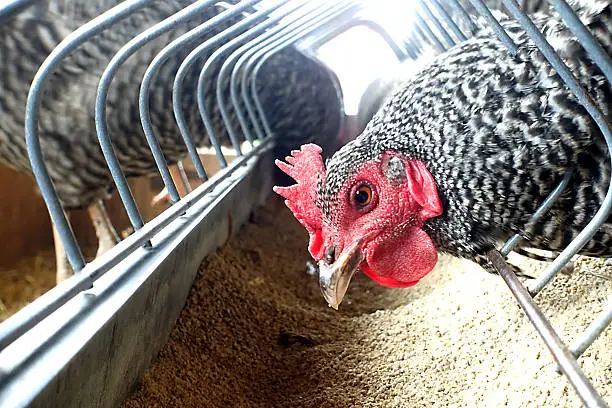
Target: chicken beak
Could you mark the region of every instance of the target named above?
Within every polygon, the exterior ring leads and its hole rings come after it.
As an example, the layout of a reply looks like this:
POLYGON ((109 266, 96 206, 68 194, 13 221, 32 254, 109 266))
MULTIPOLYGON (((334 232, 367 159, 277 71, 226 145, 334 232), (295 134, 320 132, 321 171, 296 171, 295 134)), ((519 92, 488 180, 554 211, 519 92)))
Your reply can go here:
POLYGON ((343 252, 331 265, 322 260, 319 263, 319 280, 321 291, 329 306, 337 310, 347 290, 351 280, 363 258, 361 247, 363 240, 360 240, 347 250, 343 252))

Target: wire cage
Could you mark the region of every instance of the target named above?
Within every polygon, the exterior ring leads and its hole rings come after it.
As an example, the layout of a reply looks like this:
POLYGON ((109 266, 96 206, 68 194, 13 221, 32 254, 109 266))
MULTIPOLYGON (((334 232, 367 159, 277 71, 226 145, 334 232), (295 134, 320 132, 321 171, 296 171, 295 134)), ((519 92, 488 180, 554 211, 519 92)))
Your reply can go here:
MULTIPOLYGON (((261 101, 257 78, 266 62, 284 49, 302 44, 303 53, 353 26, 363 24, 375 29, 386 39, 399 59, 418 59, 426 45, 443 52, 475 34, 474 18, 458 0, 419 0, 414 28, 407 38, 396 38, 359 13, 364 5, 358 0, 325 1, 309 0, 244 0, 226 4, 213 0, 197 0, 128 40, 112 57, 99 80, 95 102, 95 120, 98 143, 135 232, 96 260, 87 263, 66 217, 42 154, 39 133, 41 100, 57 67, 78 47, 138 11, 152 6, 153 0, 124 0, 75 30, 55 48, 40 67, 29 89, 25 120, 27 147, 33 172, 75 274, 0 325, 0 406, 41 405, 56 401, 57 406, 86 405, 91 395, 104 395, 97 405, 116 405, 138 379, 168 335, 195 274, 177 274, 178 268, 194 271, 203 256, 224 241, 228 209, 239 224, 271 188, 270 179, 260 175, 271 173, 271 148, 284 136, 274 134, 261 101), (187 22, 203 10, 218 5, 220 12, 169 41, 149 64, 141 80, 138 104, 141 124, 158 170, 173 204, 155 219, 145 223, 128 185, 107 124, 106 108, 109 89, 119 68, 141 47, 187 22), (202 183, 181 199, 151 120, 151 85, 164 62, 179 55, 183 56, 172 86, 172 111, 187 152, 202 183), (197 152, 183 104, 185 74, 201 57, 207 57, 198 78, 196 102, 200 116, 222 170, 210 178, 197 152), (237 158, 229 164, 221 148, 206 100, 205 81, 217 74, 215 102, 237 158), (105 356, 105 370, 92 370, 96 354, 105 356), (140 320, 129 323, 121 310, 133 309, 140 320), (200 42, 200 37, 218 27, 219 32, 200 42), (149 347, 143 348, 137 339, 147 339, 149 347), (230 108, 235 112, 237 121, 231 120, 230 108), (216 73, 212 67, 216 64, 222 66, 216 73)), ((603 225, 612 206, 612 185, 601 208, 577 238, 563 250, 531 288, 527 288, 507 266, 504 259, 524 238, 518 235, 487 255, 544 341, 586 407, 606 406, 576 361, 612 321, 612 299, 575 344, 566 346, 535 302, 536 296, 603 225)), ((612 132, 607 120, 516 0, 502 0, 506 8, 597 123, 612 153, 612 132)), ((612 62, 565 0, 548 0, 611 83, 612 62)), ((483 17, 513 55, 518 48, 483 0, 470 0, 472 7, 483 17)), ((568 173, 532 217, 534 221, 543 216, 571 181, 568 173)), ((11 1, 0 7, 0 23, 36 1, 11 1)))

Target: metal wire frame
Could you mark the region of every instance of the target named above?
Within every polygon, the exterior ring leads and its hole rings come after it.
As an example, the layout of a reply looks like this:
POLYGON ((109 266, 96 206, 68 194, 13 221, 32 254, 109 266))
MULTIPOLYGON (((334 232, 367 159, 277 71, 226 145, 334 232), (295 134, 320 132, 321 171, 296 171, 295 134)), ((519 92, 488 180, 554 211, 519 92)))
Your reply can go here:
MULTIPOLYGON (((266 129, 262 129, 259 124, 260 122, 257 117, 256 107, 249 97, 249 83, 251 76, 251 72, 257 61, 270 50, 280 44, 288 38, 304 30, 303 24, 298 24, 287 31, 284 31, 282 36, 278 35, 273 37, 254 47, 242 56, 246 61, 241 80, 242 99, 248 115, 259 138, 265 138, 264 132, 271 133, 265 116, 262 117, 262 124, 266 129)), ((345 8, 353 2, 342 1, 335 4, 333 9, 326 9, 325 14, 313 19, 309 21, 309 24, 316 24, 330 13, 334 14, 338 8, 345 8)), ((251 88, 251 93, 255 95, 254 91, 251 88)), ((233 70, 237 73, 237 67, 233 70)), ((245 124, 248 130, 248 124, 245 124)))
POLYGON ((299 42, 307 49, 313 49, 355 26, 364 26, 379 34, 388 45, 397 58, 402 61, 409 56, 403 44, 405 39, 398 39, 393 36, 380 24, 376 21, 356 13, 347 17, 341 24, 332 26, 327 30, 322 30, 319 34, 310 36, 299 42))
POLYGON ((306 27, 302 26, 297 27, 295 31, 289 33, 277 39, 273 38, 270 42, 254 53, 249 59, 245 66, 242 76, 242 92, 243 100, 249 116, 260 138, 266 137, 264 132, 270 135, 271 131, 265 115, 261 115, 261 111, 258 107, 257 93, 251 78, 254 78, 255 73, 255 69, 259 70, 263 64, 261 61, 266 55, 271 56, 270 51, 277 52, 276 48, 294 38, 298 39, 301 33, 311 32, 310 27, 320 27, 325 23, 346 12, 353 10, 359 6, 348 2, 340 2, 335 5, 333 9, 324 12, 316 18, 311 19, 306 27), (258 112, 259 112, 264 129, 259 128, 258 112), (253 97, 253 103, 248 96, 248 92, 249 86, 253 97))
MULTIPOLYGON (((180 198, 173 181, 163 154, 154 134, 153 128, 150 117, 149 106, 149 90, 154 78, 164 62, 169 58, 169 54, 163 54, 161 53, 156 56, 147 69, 143 77, 139 97, 139 106, 142 125, 152 150, 154 153, 155 160, 173 202, 177 202, 180 198)), ((272 11, 281 6, 278 4, 252 14, 233 25, 229 28, 207 40, 200 47, 210 47, 228 38, 257 20, 264 17, 272 11)), ((226 20, 250 6, 258 3, 262 0, 251 0, 239 3, 239 6, 231 8, 190 31, 194 35, 199 35, 204 33, 209 30, 212 26, 226 20)), ((204 121, 208 136, 215 148, 218 157, 221 157, 225 161, 211 124, 204 121)))
MULTIPOLYGON (((216 61, 235 48, 246 42, 266 35, 265 30, 274 32, 284 26, 278 23, 284 18, 292 14, 301 15, 295 12, 307 4, 305 1, 298 1, 292 3, 288 9, 284 10, 277 15, 262 22, 224 44, 215 51, 206 61, 199 75, 197 87, 198 103, 201 114, 210 120, 204 104, 205 82, 206 78, 211 76, 210 69, 216 61), (276 26, 269 30, 271 26, 276 26)), ((239 144, 239 140, 232 126, 223 100, 218 97, 223 94, 222 70, 225 65, 224 63, 217 77, 217 87, 216 94, 219 107, 224 124, 235 150, 238 155, 242 155, 239 144)), ((252 145, 252 140, 248 140, 252 145)), ((229 58, 225 61, 228 62, 229 58)))
MULTIPOLYGON (((193 54, 193 50, 186 59, 181 64, 175 76, 172 93, 174 115, 182 135, 184 139, 191 139, 191 134, 183 107, 181 103, 183 92, 183 82, 189 69, 196 60, 189 57, 193 54)), ((158 64, 156 60, 160 61, 165 60, 189 44, 195 38, 206 32, 209 27, 205 25, 201 25, 184 34, 166 46, 158 55, 148 68, 147 72, 155 70, 158 64)), ((222 152, 219 144, 214 133, 210 132, 210 123, 206 122, 205 123, 209 138, 222 168, 227 167, 227 162, 222 152)), ((232 26, 228 30, 238 31, 252 23, 254 20, 262 17, 261 14, 252 19, 253 15, 232 26)), ((227 30, 217 35, 204 42, 200 47, 205 47, 209 48, 220 41, 227 36, 227 30)), ((199 174, 201 179, 204 175, 199 174)), ((197 152, 193 152, 197 157, 197 152)))
MULTIPOLYGON (((210 115, 206 108, 205 99, 205 80, 206 76, 209 72, 213 62, 220 56, 230 48, 235 46, 246 39, 252 38, 256 34, 267 27, 267 22, 252 28, 234 38, 214 52, 207 60, 200 72, 197 85, 197 99, 199 112, 202 119, 205 124, 209 134, 214 134, 214 129, 210 115)), ((201 55, 209 49, 204 44, 195 48, 185 60, 185 62, 190 64, 201 56, 201 55)), ((241 155, 239 144, 235 134, 233 136, 229 134, 237 154, 241 155)), ((291 8, 289 10, 272 19, 274 23, 278 22, 282 18, 295 9, 291 8)))
POLYGON ((415 14, 415 29, 417 29, 422 37, 432 41, 435 46, 437 47, 440 52, 444 52, 448 49, 443 43, 436 35, 418 11, 415 14), (427 35, 423 34, 427 32, 427 35))
MULTIPOLYGON (((431 0, 437 10, 447 24, 455 34, 459 41, 464 41, 468 38, 458 26, 455 22, 451 16, 441 4, 438 0, 431 0)), ((468 17, 469 19, 469 14, 468 17)))
POLYGON ((425 13, 428 17, 434 24, 444 39, 448 46, 452 47, 456 45, 455 41, 452 38, 448 32, 441 23, 431 10, 423 0, 418 0, 419 4, 421 8, 425 13))
MULTIPOLYGON (((281 27, 277 30, 271 30, 239 49, 234 54, 242 53, 237 62, 235 63, 230 80, 230 96, 232 101, 232 105, 237 115, 239 122, 244 134, 248 140, 254 139, 249 126, 246 116, 238 99, 238 92, 237 88, 238 74, 244 63, 256 52, 280 36, 290 32, 301 25, 300 22, 304 23, 308 20, 301 18, 291 22, 286 25, 281 27)), ((254 121, 253 126, 260 139, 264 137, 263 133, 259 127, 259 123, 254 121)), ((321 5, 312 12, 316 13, 324 5, 321 5)), ((237 56, 231 55, 226 62, 232 60, 237 56)), ((218 81, 221 81, 222 77, 220 72, 218 81)), ((216 94, 219 101, 219 89, 216 94)), ((247 98, 246 97, 243 91, 243 98, 247 98)), ((224 105, 219 102, 220 106, 224 105)))
MULTIPOLYGON (((318 10, 322 8, 324 4, 321 4, 303 14, 293 13, 287 17, 288 20, 279 24, 244 44, 234 51, 225 61, 220 69, 217 80, 217 88, 216 93, 217 101, 224 124, 229 134, 238 137, 230 118, 227 108, 227 103, 222 88, 229 74, 229 69, 236 65, 236 60, 247 51, 272 36, 281 32, 298 21, 305 21, 312 15, 316 14, 318 10)), ((254 139, 247 125, 242 125, 242 123, 246 123, 239 106, 237 104, 237 98, 232 94, 233 108, 243 128, 243 135, 252 147, 254 139)), ((236 77, 232 76, 230 79, 230 89, 235 91, 236 77)))
MULTIPOLYGON (((262 103, 256 90, 257 80, 260 71, 265 62, 275 54, 281 51, 287 47, 293 45, 314 31, 326 25, 335 19, 343 15, 349 15, 357 10, 358 6, 354 4, 350 3, 336 10, 330 12, 329 15, 323 15, 322 18, 313 20, 311 25, 299 30, 291 35, 290 37, 283 40, 265 53, 257 63, 254 68, 250 78, 245 76, 250 83, 251 91, 257 112, 261 118, 268 137, 273 136, 272 132, 266 119, 262 103)), ((253 56, 254 61, 258 56, 253 56)))
MULTIPOLYGON (((256 108, 261 118, 268 137, 274 136, 266 119, 263 107, 256 89, 258 75, 262 67, 269 58, 289 46, 294 44, 298 41, 311 33, 315 30, 329 23, 342 14, 349 13, 356 10, 356 5, 350 3, 341 8, 332 12, 328 15, 306 27, 293 34, 288 38, 265 53, 261 58, 255 67, 250 78, 251 91, 256 108)), ((253 60, 257 57, 253 55, 253 60)))
MULTIPOLYGON (((513 236, 500 251, 492 251, 487 255, 545 342, 558 364, 561 371, 565 374, 583 402, 588 407, 605 407, 606 405, 578 365, 576 360, 605 328, 612 319, 612 306, 608 305, 606 310, 592 323, 571 351, 566 347, 550 323, 536 305, 533 298, 555 275, 592 237, 605 221, 612 207, 612 182, 601 206, 593 218, 581 232, 559 255, 547 269, 531 290, 527 290, 512 271, 507 266, 502 257, 521 241, 521 237, 513 236)), ((604 116, 539 30, 514 0, 504 0, 504 4, 510 13, 522 26, 533 42, 595 121, 602 133, 612 157, 612 131, 604 116)), ((612 62, 564 0, 550 0, 566 24, 589 53, 594 62, 601 68, 609 82, 612 78, 612 62)), ((519 49, 488 9, 482 0, 470 0, 477 10, 492 26, 499 38, 508 48, 513 56, 519 49)), ((534 222, 546 212, 570 181, 571 173, 569 171, 561 182, 531 218, 530 222, 534 222)))
MULTIPOLYGON (((72 278, 54 292, 47 295, 22 310, 20 321, 8 319, 0 330, 0 349, 3 348, 81 291, 90 288, 95 280, 116 265, 134 250, 142 246, 149 238, 183 213, 193 201, 199 199, 217 185, 231 172, 244 163, 246 159, 262 149, 268 147, 272 139, 267 138, 248 155, 239 158, 159 217, 143 226, 139 231, 120 243, 105 255, 85 266, 77 244, 69 258, 75 270, 83 269, 81 273, 72 278), (78 265, 79 254, 83 265, 78 265)), ((67 236, 76 244, 69 225, 64 215, 43 162, 38 139, 37 115, 40 102, 40 94, 44 88, 47 76, 71 50, 87 39, 105 29, 137 9, 148 5, 151 1, 139 0, 128 0, 105 13, 79 29, 61 43, 42 65, 30 89, 26 114, 26 136, 28 143, 28 151, 36 177, 54 222, 59 227, 57 220, 65 222, 62 239, 68 253, 67 236)), ((560 339, 554 340, 555 332, 538 310, 531 296, 518 281, 512 272, 505 271, 503 260, 499 266, 500 272, 517 298, 532 320, 540 322, 534 325, 548 337, 547 344, 560 343, 560 339)), ((562 357, 560 364, 575 387, 587 406, 604 406, 600 398, 589 389, 589 382, 582 383, 580 370, 561 343, 562 357)), ((610 322, 612 314, 612 306, 608 305, 605 310, 589 327, 582 338, 570 351, 576 356, 581 354, 610 322)), ((522 24, 528 26, 527 17, 517 8, 512 11, 513 0, 506 0, 510 5, 509 9, 522 24)), ((587 44, 594 39, 579 33, 579 25, 567 23, 571 30, 576 29, 578 38, 587 44)), ((591 228, 584 236, 595 232, 599 226, 594 218, 584 232, 591 228)), ((531 39, 545 49, 545 40, 529 32, 531 39)), ((584 104, 594 106, 586 94, 584 104)), ((243 87, 243 92, 254 91, 253 87, 243 87)), ((489 255, 495 260, 496 252, 489 255)), ((563 5, 562 0, 556 2, 563 5)), ((603 65, 609 64, 605 60, 603 65)), ((603 126, 607 126, 604 119, 603 126)))
POLYGON ((408 38, 403 41, 403 45, 408 57, 414 60, 418 59, 419 55, 416 51, 414 46, 409 38, 408 38))
POLYGON ((464 8, 458 0, 449 0, 453 7, 458 13, 460 17, 466 24, 471 34, 473 35, 477 32, 476 26, 474 22, 468 12, 464 8))
POLYGON ((50 214, 53 223, 64 246, 69 261, 76 274, 85 266, 85 260, 76 239, 73 231, 64 212, 42 156, 38 126, 41 98, 50 75, 65 57, 82 43, 138 10, 151 4, 154 0, 128 0, 123 2, 85 24, 67 36, 50 54, 45 60, 36 74, 30 87, 26 104, 25 125, 26 142, 33 173, 50 214))
MULTIPOLYGON (((60 43, 42 64, 34 79, 28 95, 26 110, 26 140, 30 159, 35 176, 54 223, 58 229, 72 265, 77 273, 72 277, 21 310, 18 315, 4 322, 0 328, 0 350, 5 348, 79 293, 92 287, 94 281, 116 266, 138 248, 143 248, 149 239, 183 214, 196 201, 201 199, 219 185, 252 157, 271 147, 274 142, 273 138, 266 138, 248 153, 239 157, 185 197, 154 219, 143 225, 134 233, 102 255, 86 265, 60 203, 42 157, 39 138, 38 122, 41 96, 50 75, 59 64, 61 60, 81 44, 136 11, 151 4, 153 0, 128 0, 109 10, 77 29, 60 43)), ((130 53, 130 46, 146 37, 152 39, 169 25, 182 20, 186 13, 180 12, 148 30, 123 48, 122 52, 130 53)), ((232 15, 261 0, 246 0, 232 7, 232 15)), ((199 10, 204 2, 198 2, 188 9, 192 12, 199 10)), ((117 53, 114 61, 120 61, 125 57, 117 53)), ((197 28, 203 32, 207 27, 203 24, 197 28)), ((234 25, 225 31, 230 33, 234 25)), ((198 35, 191 33, 193 39, 198 35)), ((169 51, 167 47, 161 51, 169 51)))
POLYGON ((0 23, 26 8, 27 8, 39 2, 39 0, 5 0, 0 6, 0 23))
MULTIPOLYGON (((143 225, 142 217, 138 209, 126 178, 124 175, 110 139, 106 118, 106 105, 107 97, 113 78, 123 63, 146 43, 158 37, 191 17, 194 13, 211 5, 216 0, 200 0, 141 33, 126 44, 113 56, 102 75, 100 79, 96 97, 95 116, 97 136, 110 171, 133 228, 138 231, 143 225)), ((168 191, 173 199, 174 193, 178 194, 174 185, 174 189, 168 191)), ((193 143, 189 140, 188 149, 193 148, 193 143)))

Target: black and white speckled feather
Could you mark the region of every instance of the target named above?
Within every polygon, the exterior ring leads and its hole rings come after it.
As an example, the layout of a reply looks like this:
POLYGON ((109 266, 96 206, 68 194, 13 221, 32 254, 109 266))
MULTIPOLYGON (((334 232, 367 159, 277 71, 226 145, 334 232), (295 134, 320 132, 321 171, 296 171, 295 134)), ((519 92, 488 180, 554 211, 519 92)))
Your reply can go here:
MULTIPOLYGON (((444 207, 444 215, 425 221, 424 228, 440 251, 482 262, 484 253, 517 232, 527 237, 529 246, 555 251, 563 249, 591 219, 602 202, 610 180, 610 157, 599 128, 524 33, 521 27, 511 20, 505 20, 504 24, 521 49, 514 58, 484 24, 476 36, 440 55, 418 75, 400 87, 370 122, 361 136, 341 149, 327 163, 326 181, 319 186, 319 205, 328 221, 332 223, 340 188, 362 163, 375 158, 385 151, 397 151, 411 158, 422 160, 435 178, 444 207), (571 184, 541 223, 529 224, 531 215, 573 165, 577 168, 571 184)), ((612 88, 556 14, 551 12, 550 16, 534 15, 536 23, 607 117, 611 115, 612 88)), ((584 21, 609 54, 612 50, 612 9, 609 1, 589 1, 576 8, 584 21)), ((607 223, 584 248, 583 255, 612 256, 612 230, 607 223)))
MULTIPOLYGON (((42 101, 39 126, 44 158, 61 200, 67 209, 81 208, 106 195, 113 184, 97 140, 94 121, 94 103, 99 79, 109 60, 129 39, 190 3, 186 0, 156 1, 153 6, 143 9, 82 45, 64 61, 52 77, 42 101)), ((28 88, 39 66, 58 43, 77 27, 119 1, 115 0, 102 0, 102 10, 84 0, 51 0, 46 10, 31 8, 15 16, 0 26, 0 161, 21 171, 31 173, 24 137, 24 117, 28 88)), ((305 142, 314 141, 321 143, 334 140, 340 131, 342 106, 336 78, 316 60, 292 47, 277 54, 266 63, 261 71, 259 87, 272 130, 279 138, 280 154, 305 142)), ((141 126, 138 105, 138 93, 144 71, 160 49, 181 34, 224 10, 218 6, 210 6, 187 23, 140 49, 119 69, 108 94, 107 113, 109 133, 126 176, 140 176, 154 173, 156 168, 141 126)), ((172 84, 177 70, 190 48, 164 64, 153 82, 150 95, 151 121, 167 159, 172 164, 187 154, 172 111, 172 84)), ((210 145, 198 112, 195 89, 203 59, 190 70, 185 83, 185 97, 183 103, 196 145, 210 145)), ((216 76, 221 64, 215 64, 211 81, 206 82, 206 104, 217 136, 225 146, 230 144, 216 102, 216 76)), ((238 20, 234 19, 218 26, 206 33, 199 41, 203 41, 238 20)), ((230 108, 231 117, 235 118, 235 112, 230 108)), ((235 128, 240 129, 235 119, 235 128)))

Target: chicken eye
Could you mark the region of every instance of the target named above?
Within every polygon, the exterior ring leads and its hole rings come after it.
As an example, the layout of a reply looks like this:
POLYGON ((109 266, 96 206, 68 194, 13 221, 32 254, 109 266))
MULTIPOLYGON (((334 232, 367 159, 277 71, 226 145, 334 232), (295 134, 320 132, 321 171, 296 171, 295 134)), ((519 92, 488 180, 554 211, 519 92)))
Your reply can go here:
POLYGON ((369 205, 372 201, 372 191, 370 186, 366 184, 361 184, 355 191, 354 196, 354 200, 358 208, 364 208, 369 205))

